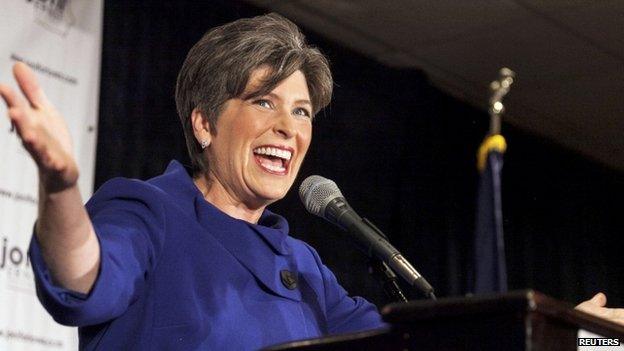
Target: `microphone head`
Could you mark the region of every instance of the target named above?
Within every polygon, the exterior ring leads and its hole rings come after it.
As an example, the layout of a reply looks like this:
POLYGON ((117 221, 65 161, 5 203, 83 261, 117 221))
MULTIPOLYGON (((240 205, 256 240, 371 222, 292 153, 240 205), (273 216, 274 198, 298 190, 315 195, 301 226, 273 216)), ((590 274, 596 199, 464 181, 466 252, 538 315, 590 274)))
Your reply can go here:
POLYGON ((333 181, 318 175, 313 175, 306 178, 301 184, 299 188, 299 197, 305 207, 310 213, 324 218, 324 215, 327 204, 337 197, 343 197, 343 196, 335 182, 333 181))

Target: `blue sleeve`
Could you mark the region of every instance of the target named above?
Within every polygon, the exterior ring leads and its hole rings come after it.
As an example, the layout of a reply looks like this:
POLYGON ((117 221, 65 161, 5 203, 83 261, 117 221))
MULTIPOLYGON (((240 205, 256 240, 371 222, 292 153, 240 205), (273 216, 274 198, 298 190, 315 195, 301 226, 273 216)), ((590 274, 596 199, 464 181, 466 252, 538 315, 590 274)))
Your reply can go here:
POLYGON ((153 187, 146 183, 118 178, 107 182, 86 205, 90 217, 100 245, 100 265, 97 279, 88 295, 79 293, 57 286, 52 280, 42 256, 40 246, 33 234, 29 253, 35 277, 36 290, 39 300, 56 321, 65 325, 82 326, 98 324, 116 318, 125 312, 127 308, 142 292, 147 278, 155 264, 156 258, 162 244, 165 228, 165 217, 161 197, 153 187))
POLYGON ((379 328, 388 327, 388 325, 382 321, 381 316, 376 306, 363 298, 358 296, 350 297, 346 291, 338 282, 335 276, 328 267, 322 263, 318 254, 313 248, 306 244, 312 253, 320 270, 324 287, 324 294, 328 333, 335 334, 355 332, 379 328))

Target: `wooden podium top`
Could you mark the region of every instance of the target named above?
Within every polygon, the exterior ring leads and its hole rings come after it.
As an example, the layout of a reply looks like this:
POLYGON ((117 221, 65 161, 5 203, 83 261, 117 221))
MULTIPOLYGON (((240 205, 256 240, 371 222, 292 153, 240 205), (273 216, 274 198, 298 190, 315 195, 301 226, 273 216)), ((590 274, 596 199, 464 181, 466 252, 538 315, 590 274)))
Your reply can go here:
POLYGON ((608 337, 619 338, 624 341, 624 326, 574 309, 574 305, 560 301, 533 290, 523 290, 500 294, 496 294, 468 297, 443 298, 437 301, 425 300, 415 301, 402 304, 391 304, 382 308, 381 312, 385 321, 392 324, 402 324, 435 319, 441 319, 450 317, 455 318, 462 316, 478 318, 487 314, 522 312, 535 312, 574 326, 578 329, 584 329, 608 337))
POLYGON ((442 298, 437 301, 423 300, 387 305, 381 311, 384 320, 390 324, 390 328, 357 333, 331 336, 315 339, 297 341, 271 347, 266 350, 373 350, 464 350, 468 349, 495 350, 576 350, 577 334, 580 328, 610 338, 617 338, 624 342, 624 326, 575 310, 573 305, 549 297, 533 290, 525 290, 501 294, 456 298, 442 298))

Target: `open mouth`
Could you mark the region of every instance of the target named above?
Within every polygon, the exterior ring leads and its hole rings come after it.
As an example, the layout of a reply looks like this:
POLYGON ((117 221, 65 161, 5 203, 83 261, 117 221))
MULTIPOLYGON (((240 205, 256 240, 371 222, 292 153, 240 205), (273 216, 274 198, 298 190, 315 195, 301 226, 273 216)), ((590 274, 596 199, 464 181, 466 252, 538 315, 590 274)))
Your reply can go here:
POLYGON ((254 157, 256 161, 262 169, 272 174, 284 175, 288 173, 289 165, 293 154, 292 150, 283 147, 271 146, 261 146, 253 149, 254 157))

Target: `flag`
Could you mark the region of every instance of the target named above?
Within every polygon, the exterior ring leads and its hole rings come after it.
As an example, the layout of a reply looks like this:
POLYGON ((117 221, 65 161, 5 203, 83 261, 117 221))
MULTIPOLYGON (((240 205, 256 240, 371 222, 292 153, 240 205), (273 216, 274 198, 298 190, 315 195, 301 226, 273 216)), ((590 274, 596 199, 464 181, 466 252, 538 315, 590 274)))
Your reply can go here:
POLYGON ((474 249, 474 272, 473 293, 503 292, 507 291, 507 276, 505 260, 501 192, 501 172, 503 164, 503 157, 506 147, 505 139, 499 134, 487 136, 480 147, 478 153, 478 169, 480 173, 480 177, 477 198, 477 202, 474 249))

